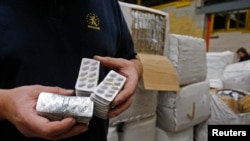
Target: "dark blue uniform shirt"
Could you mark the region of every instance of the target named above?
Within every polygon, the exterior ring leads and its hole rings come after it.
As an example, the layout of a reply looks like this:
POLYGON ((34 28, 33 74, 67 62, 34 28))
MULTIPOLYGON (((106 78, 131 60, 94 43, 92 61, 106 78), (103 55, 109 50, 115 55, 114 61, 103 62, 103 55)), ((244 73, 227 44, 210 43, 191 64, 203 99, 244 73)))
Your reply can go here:
MULTIPOLYGON (((131 37, 117 0, 40 0, 0 0, 0 89, 14 88, 19 86, 37 84, 49 86, 57 86, 69 89, 75 89, 75 85, 82 57, 92 58, 95 55, 126 58, 131 59, 135 58, 136 53, 134 49, 131 37)), ((108 121, 94 117, 91 121, 87 132, 75 137, 66 140, 99 141, 105 141, 108 127, 108 121)), ((38 141, 41 139, 33 138, 26 138, 10 123, 6 121, 0 121, 0 136, 9 140, 23 141, 30 140, 38 141)), ((109 72, 108 68, 101 68, 100 73, 100 81, 109 72)))

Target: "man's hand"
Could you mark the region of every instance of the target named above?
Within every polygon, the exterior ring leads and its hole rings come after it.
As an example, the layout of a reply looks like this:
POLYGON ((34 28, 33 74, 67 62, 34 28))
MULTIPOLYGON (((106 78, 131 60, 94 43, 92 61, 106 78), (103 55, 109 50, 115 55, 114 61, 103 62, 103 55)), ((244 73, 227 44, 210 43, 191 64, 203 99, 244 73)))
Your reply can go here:
POLYGON ((19 131, 23 134, 28 137, 38 137, 51 140, 57 140, 65 138, 72 136, 77 135, 87 130, 88 126, 84 124, 76 124, 75 119, 71 118, 66 118, 60 121, 50 121, 47 119, 38 115, 35 108, 40 92, 48 92, 60 94, 65 95, 73 95, 73 90, 66 90, 61 88, 55 87, 48 87, 37 85, 30 86, 26 86, 20 87, 14 89, 6 90, 0 90, 0 116, 3 118, 8 120, 14 124, 19 131))
POLYGON ((132 101, 132 97, 135 91, 139 80, 141 75, 142 69, 140 61, 136 59, 128 60, 120 58, 117 58, 105 57, 96 56, 93 58, 101 62, 102 65, 110 68, 121 74, 126 77, 127 80, 126 81, 122 91, 116 96, 114 100, 111 104, 111 109, 108 114, 108 118, 112 118, 118 115, 127 109, 130 105, 132 101))

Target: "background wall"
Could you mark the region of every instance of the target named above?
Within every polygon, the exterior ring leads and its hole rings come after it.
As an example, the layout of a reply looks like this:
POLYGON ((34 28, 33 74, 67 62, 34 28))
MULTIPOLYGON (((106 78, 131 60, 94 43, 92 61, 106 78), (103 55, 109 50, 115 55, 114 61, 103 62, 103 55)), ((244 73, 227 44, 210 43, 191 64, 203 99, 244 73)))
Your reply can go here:
MULTIPOLYGON (((199 8, 200 1, 198 0, 197 1, 193 1, 185 4, 181 6, 175 5, 170 5, 155 7, 155 8, 163 11, 169 13, 170 19, 170 33, 183 34, 192 36, 196 37, 205 38, 206 28, 206 15, 196 14, 196 10, 198 6, 199 8)), ((231 50, 229 51, 235 52, 238 48, 243 46, 244 47, 250 52, 250 33, 234 32, 224 32, 220 33, 214 33, 210 36, 217 36, 220 38, 211 38, 210 41, 209 51, 211 52, 216 51, 222 51, 231 50)))
MULTIPOLYGON (((214 33, 213 36, 218 36, 218 38, 211 38, 210 41, 210 45, 209 50, 210 52, 217 51, 223 51, 227 50, 231 51, 235 53, 237 49, 241 47, 245 47, 248 51, 250 54, 250 33, 234 32, 225 33, 227 32, 223 33, 214 33)), ((235 62, 236 60, 236 55, 235 57, 235 62)))
POLYGON ((186 3, 183 5, 167 5, 166 7, 162 6, 156 7, 156 8, 165 12, 169 13, 170 19, 170 33, 172 33, 188 35, 196 37, 200 37, 202 38, 204 37, 205 29, 204 31, 205 23, 205 15, 200 15, 196 14, 196 9, 198 5, 198 3, 197 1, 193 1, 193 2, 186 3))

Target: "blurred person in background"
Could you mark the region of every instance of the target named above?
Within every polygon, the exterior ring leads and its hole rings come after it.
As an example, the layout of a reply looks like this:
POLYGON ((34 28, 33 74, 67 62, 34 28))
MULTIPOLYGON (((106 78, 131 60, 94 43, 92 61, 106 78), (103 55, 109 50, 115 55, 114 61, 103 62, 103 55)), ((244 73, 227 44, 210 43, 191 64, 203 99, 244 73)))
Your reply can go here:
POLYGON ((246 49, 243 47, 242 47, 238 49, 236 53, 237 53, 237 58, 239 59, 238 63, 239 62, 250 60, 250 56, 246 49))

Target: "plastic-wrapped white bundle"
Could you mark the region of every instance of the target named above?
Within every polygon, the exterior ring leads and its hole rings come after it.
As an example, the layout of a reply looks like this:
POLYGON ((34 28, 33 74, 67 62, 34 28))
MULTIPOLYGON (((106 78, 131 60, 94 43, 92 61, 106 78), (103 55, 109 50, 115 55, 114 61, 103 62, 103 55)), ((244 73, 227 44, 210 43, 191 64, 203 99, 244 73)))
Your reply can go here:
POLYGON ((210 79, 208 80, 210 84, 210 88, 221 89, 223 89, 224 88, 223 83, 221 79, 222 78, 218 79, 210 79))
POLYGON ((193 84, 181 88, 180 92, 176 93, 177 92, 159 92, 158 98, 157 117, 157 126, 164 130, 165 131, 176 132, 187 129, 208 119, 211 113, 210 108, 210 94, 209 85, 208 81, 205 81, 193 84))
POLYGON ((88 124, 91 119, 93 115, 93 103, 90 99, 89 97, 68 96, 44 92, 41 92, 38 99, 36 107, 36 111, 37 111, 39 115, 43 116, 51 120, 60 120, 66 117, 71 117, 76 118, 77 122, 86 123, 88 124))
POLYGON ((120 141, 154 141, 155 139, 155 132, 156 120, 156 116, 154 116, 152 117, 146 118, 144 119, 131 122, 124 123, 123 130, 120 137, 120 141))
POLYGON ((205 121, 195 126, 195 140, 198 141, 208 141, 207 135, 208 135, 207 125, 217 124, 226 125, 224 124, 233 125, 246 125, 250 124, 250 113, 242 113, 236 114, 217 94, 211 94, 211 101, 210 105, 211 109, 211 116, 205 121))
POLYGON ((145 90, 141 85, 141 81, 138 85, 134 95, 133 96, 133 101, 129 108, 125 111, 116 117, 110 119, 110 125, 114 126, 122 122, 130 122, 135 121, 146 118, 150 117, 155 116, 156 112, 157 102, 157 91, 147 90, 145 90))
POLYGON ((169 47, 169 58, 173 64, 177 71, 179 82, 181 86, 203 81, 206 79, 207 70, 206 59, 206 51, 205 40, 201 38, 198 38, 190 36, 174 34, 170 34, 169 37, 170 46, 169 47))
POLYGON ((250 92, 250 61, 246 61, 242 62, 236 63, 231 64, 226 67, 224 72, 223 73, 222 78, 223 84, 225 89, 237 89, 250 92))
POLYGON ((193 129, 194 131, 193 127, 187 129, 179 132, 169 132, 165 131, 158 127, 156 127, 155 132, 155 137, 156 137, 155 141, 194 141, 194 140, 193 129))
POLYGON ((227 65, 232 64, 234 59, 234 53, 230 51, 224 51, 222 52, 208 52, 206 53, 207 61, 207 79, 220 79, 227 65))
POLYGON ((199 124, 197 124, 194 128, 194 135, 195 141, 208 141, 208 129, 207 131, 208 124, 208 120, 203 122, 199 124))
POLYGON ((107 135, 108 141, 155 141, 155 132, 156 120, 156 116, 152 116, 147 118, 134 120, 135 121, 121 123, 118 125, 113 126, 109 126, 108 137, 107 135))
POLYGON ((234 59, 234 53, 230 51, 224 51, 222 52, 209 52, 206 54, 207 60, 207 78, 210 82, 210 87, 212 88, 223 89, 224 87, 221 78, 225 69, 227 65, 232 64, 234 59))
POLYGON ((110 126, 108 129, 107 141, 119 141, 119 135, 117 131, 117 127, 115 126, 110 126))

